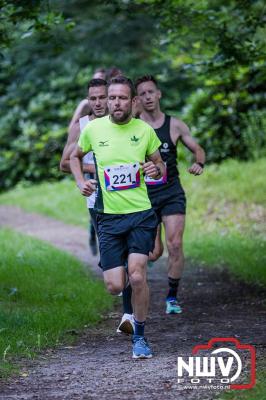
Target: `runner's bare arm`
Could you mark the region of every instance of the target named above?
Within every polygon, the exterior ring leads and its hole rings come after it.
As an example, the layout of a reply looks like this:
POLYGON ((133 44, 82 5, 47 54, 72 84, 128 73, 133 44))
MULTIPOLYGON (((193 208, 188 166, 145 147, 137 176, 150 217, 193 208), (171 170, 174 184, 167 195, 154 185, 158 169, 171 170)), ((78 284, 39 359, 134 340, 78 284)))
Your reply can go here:
POLYGON ((60 170, 64 172, 69 173, 71 172, 70 169, 69 161, 70 155, 73 150, 73 144, 75 144, 76 143, 78 139, 80 134, 80 130, 79 119, 83 116, 89 113, 89 109, 88 100, 84 98, 79 104, 74 112, 74 113, 68 128, 68 135, 66 144, 64 148, 60 163, 60 170))
POLYGON ((78 145, 79 144, 76 144, 70 156, 70 165, 71 171, 81 192, 82 195, 86 196, 90 196, 96 189, 96 187, 97 181, 93 179, 87 180, 85 180, 83 175, 82 168, 82 159, 86 153, 82 152, 82 151, 78 145))
POLYGON ((74 123, 74 118, 79 106, 78 106, 73 116, 68 129, 68 135, 67 139, 60 162, 60 170, 63 172, 70 173, 70 167, 69 163, 70 159, 70 155, 74 148, 74 146, 78 139, 80 134, 80 132, 79 119, 78 121, 74 123))
MULTIPOLYGON (((65 146, 64 149, 60 163, 60 170, 63 172, 67 173, 71 173, 70 164, 70 156, 75 147, 77 141, 79 137, 79 132, 75 135, 76 136, 72 135, 71 141, 68 141, 65 146), (72 140, 75 139, 74 143, 72 140)), ((83 164, 82 167, 83 172, 94 173, 95 173, 95 166, 92 164, 83 164)))
POLYGON ((143 163, 142 165, 144 173, 151 178, 155 179, 159 179, 164 175, 165 171, 165 166, 161 157, 159 150, 156 150, 156 151, 147 157, 150 161, 143 163))
POLYGON ((179 138, 183 144, 194 154, 195 161, 192 165, 188 170, 191 174, 198 175, 202 174, 205 161, 205 153, 203 149, 194 139, 191 135, 189 129, 185 123, 175 118, 171 118, 172 122, 172 126, 171 135, 172 141, 176 144, 179 138))
POLYGON ((82 167, 83 171, 83 172, 95 174, 96 173, 96 169, 94 164, 89 164, 83 163, 82 167))
POLYGON ((71 131, 73 126, 77 124, 78 124, 79 127, 79 119, 84 116, 90 114, 90 108, 87 99, 83 99, 79 104, 75 110, 72 118, 68 128, 69 132, 71 131))
MULTIPOLYGON (((67 142, 64 148, 60 163, 60 171, 67 173, 71 173, 70 166, 70 155, 73 150, 75 145, 77 142, 80 134, 80 130, 79 119, 85 115, 89 112, 89 108, 88 103, 85 98, 78 106, 75 111, 69 126, 68 131, 68 135, 67 142)), ((83 166, 83 172, 95 173, 95 168, 93 165, 85 164, 83 166)))

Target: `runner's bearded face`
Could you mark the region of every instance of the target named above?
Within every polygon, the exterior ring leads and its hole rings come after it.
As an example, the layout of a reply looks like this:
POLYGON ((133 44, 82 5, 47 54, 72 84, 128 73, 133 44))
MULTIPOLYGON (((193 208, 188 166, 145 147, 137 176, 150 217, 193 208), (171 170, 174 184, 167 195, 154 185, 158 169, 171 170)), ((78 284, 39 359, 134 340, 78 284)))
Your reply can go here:
POLYGON ((99 118, 104 116, 107 115, 108 111, 107 106, 107 90, 105 86, 98 86, 96 87, 90 87, 88 93, 88 102, 92 113, 95 118, 99 118))
POLYGON ((153 81, 148 81, 142 83, 137 86, 137 94, 142 107, 145 111, 149 112, 153 111, 158 107, 160 98, 161 98, 161 94, 160 89, 159 91, 153 81))
POLYGON ((131 91, 129 87, 125 84, 113 84, 109 86, 108 93, 108 107, 112 122, 120 124, 124 124, 128 122, 131 118, 132 114, 132 104, 131 91))

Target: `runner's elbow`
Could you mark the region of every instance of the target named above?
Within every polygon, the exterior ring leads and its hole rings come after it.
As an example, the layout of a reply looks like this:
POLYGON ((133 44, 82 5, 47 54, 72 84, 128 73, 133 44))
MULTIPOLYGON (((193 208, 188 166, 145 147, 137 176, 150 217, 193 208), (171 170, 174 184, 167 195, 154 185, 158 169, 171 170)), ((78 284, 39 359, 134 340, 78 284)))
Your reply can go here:
POLYGON ((59 168, 61 172, 67 173, 71 172, 70 168, 66 163, 63 159, 63 162, 61 159, 60 163, 59 168))

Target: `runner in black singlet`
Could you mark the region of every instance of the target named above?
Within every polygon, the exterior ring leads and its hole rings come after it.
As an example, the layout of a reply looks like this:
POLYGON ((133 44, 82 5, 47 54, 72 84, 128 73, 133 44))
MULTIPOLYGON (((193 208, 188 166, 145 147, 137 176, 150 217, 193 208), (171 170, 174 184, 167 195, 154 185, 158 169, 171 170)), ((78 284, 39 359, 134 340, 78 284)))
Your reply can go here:
POLYGON ((179 214, 185 215, 186 211, 186 201, 185 194, 180 182, 176 159, 177 155, 176 153, 177 149, 171 139, 170 132, 170 125, 171 117, 165 114, 163 125, 155 130, 162 143, 160 150, 161 156, 167 167, 167 175, 163 184, 157 184, 153 182, 146 182, 150 199, 160 221, 162 221, 162 216, 166 215, 179 214))
MULTIPOLYGON (((177 164, 177 147, 179 139, 194 155, 195 161, 188 170, 192 175, 200 175, 203 171, 205 160, 205 155, 204 151, 195 141, 191 136, 188 127, 181 121, 174 117, 171 117, 163 113, 160 108, 160 104, 161 92, 158 88, 157 82, 153 76, 144 76, 136 80, 136 88, 138 97, 142 107, 142 111, 140 118, 151 125, 155 130, 161 142, 160 151, 161 156, 166 165, 166 176, 156 182, 147 178, 148 193, 153 207, 156 212, 158 219, 164 223, 166 241, 168 252, 168 279, 169 289, 166 298, 166 314, 177 314, 183 312, 177 299, 177 292, 184 265, 184 260, 182 242, 185 223, 186 203, 186 199, 184 191, 180 182, 177 164)), ((155 249, 151 258, 156 259, 162 254, 162 245, 155 249)))

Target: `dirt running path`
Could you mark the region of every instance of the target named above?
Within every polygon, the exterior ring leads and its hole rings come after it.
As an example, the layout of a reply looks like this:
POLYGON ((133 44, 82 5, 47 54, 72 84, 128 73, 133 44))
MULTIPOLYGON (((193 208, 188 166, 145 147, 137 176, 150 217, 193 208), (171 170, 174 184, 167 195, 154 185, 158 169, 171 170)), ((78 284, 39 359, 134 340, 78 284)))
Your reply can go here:
POLYGON ((34 237, 46 241, 63 250, 71 253, 85 263, 90 265, 96 273, 100 275, 100 271, 98 267, 98 257, 93 256, 88 245, 88 232, 83 228, 71 225, 67 225, 57 220, 39 214, 26 212, 18 207, 0 205, 0 227, 3 226, 9 227, 17 231, 34 237))
MULTIPOLYGON (((118 311, 110 314, 96 327, 87 330, 78 340, 75 346, 61 348, 48 352, 37 361, 27 363, 23 369, 24 375, 4 383, 0 384, 0 400, 16 399, 65 400, 115 399, 158 400, 185 400, 196 399, 201 400, 214 399, 217 395, 217 390, 204 390, 180 389, 177 383, 176 372, 177 356, 190 356, 192 348, 197 344, 206 344, 211 337, 234 337, 245 343, 253 344, 256 348, 258 360, 265 357, 266 338, 264 325, 266 314, 263 302, 266 294, 262 290, 239 282, 231 278, 225 271, 203 269, 194 265, 187 266, 180 292, 184 310, 183 314, 176 316, 165 316, 164 311, 164 302, 166 283, 166 259, 162 258, 149 273, 151 292, 151 306, 146 332, 155 354, 154 359, 137 362, 131 360, 131 346, 129 338, 115 334, 120 315, 118 311)), ((87 235, 85 230, 68 226, 48 218, 22 212, 18 209, 8 208, 0 206, 0 224, 10 226, 20 231, 51 242, 56 246, 74 254, 84 261, 88 262, 87 235)), ((94 258, 89 260, 95 267, 98 261, 94 258)))

